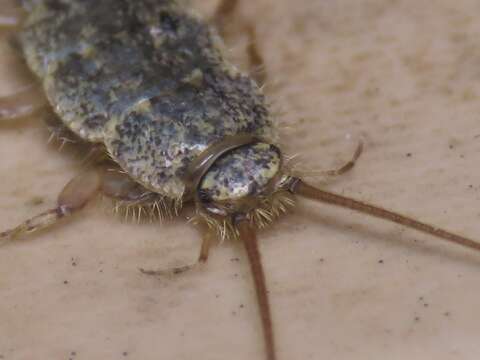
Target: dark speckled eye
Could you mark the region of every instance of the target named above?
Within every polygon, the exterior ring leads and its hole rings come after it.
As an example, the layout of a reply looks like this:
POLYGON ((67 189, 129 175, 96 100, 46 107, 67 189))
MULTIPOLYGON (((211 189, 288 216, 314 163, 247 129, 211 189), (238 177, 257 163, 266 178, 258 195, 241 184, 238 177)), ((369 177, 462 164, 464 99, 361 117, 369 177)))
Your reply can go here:
POLYGON ((179 24, 179 20, 175 18, 174 17, 173 15, 166 11, 162 11, 159 16, 161 26, 163 30, 172 32, 176 32, 178 28, 179 24))
POLYGON ((201 190, 199 190, 198 193, 198 199, 203 203, 207 203, 211 202, 211 198, 207 191, 201 190))

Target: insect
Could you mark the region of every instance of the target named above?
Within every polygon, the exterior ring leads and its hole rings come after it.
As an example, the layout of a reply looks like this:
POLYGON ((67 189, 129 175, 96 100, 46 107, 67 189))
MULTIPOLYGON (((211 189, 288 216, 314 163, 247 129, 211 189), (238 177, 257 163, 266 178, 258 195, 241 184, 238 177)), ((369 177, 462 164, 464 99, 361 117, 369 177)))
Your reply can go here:
MULTIPOLYGON (((43 82, 49 101, 60 119, 59 123, 49 123, 59 134, 79 137, 92 146, 94 162, 91 169, 80 175, 67 185, 60 195, 58 207, 3 233, 4 239, 12 239, 50 225, 82 208, 97 192, 116 199, 119 209, 134 211, 136 215, 175 215, 184 203, 193 202, 197 209, 198 220, 206 229, 199 261, 206 261, 212 234, 222 238, 238 238, 246 245, 256 284, 264 329, 268 360, 275 359, 273 328, 254 230, 263 226, 292 203, 293 196, 298 195, 350 208, 388 219, 473 248, 479 248, 475 242, 360 202, 313 188, 288 172, 283 156, 276 145, 275 132, 259 89, 245 76, 231 68, 215 51, 215 36, 191 14, 175 21, 173 15, 189 13, 174 2, 166 1, 153 3, 143 2, 127 5, 121 16, 142 13, 142 6, 148 4, 148 15, 158 15, 154 19, 165 25, 167 29, 142 22, 120 21, 120 34, 115 32, 118 48, 113 48, 110 37, 103 38, 96 32, 95 23, 79 32, 72 32, 74 36, 86 36, 85 41, 67 42, 76 44, 80 48, 67 51, 61 61, 52 60, 52 69, 48 61, 49 54, 57 55, 58 49, 41 52, 44 29, 37 36, 29 33, 28 21, 22 33, 20 43, 30 66, 43 82), (168 68, 155 67, 151 78, 144 79, 145 63, 135 57, 137 40, 143 46, 145 41, 137 39, 146 28, 154 49, 166 57, 168 68), (135 49, 129 58, 128 71, 121 67, 111 74, 97 73, 108 66, 95 64, 107 58, 107 65, 117 65, 114 60, 124 59, 112 50, 126 50, 135 49), (207 42, 192 41, 184 48, 178 33, 184 25, 188 28, 190 21, 199 25, 198 31, 185 30, 185 36, 207 42), (184 56, 185 68, 174 63, 180 55, 184 56), (132 33, 124 35, 125 25, 131 25, 132 33), (93 76, 86 85, 83 76, 93 76), (118 81, 118 74, 130 75, 118 81), (213 51, 206 55, 200 52, 205 49, 213 51), (202 39, 202 29, 209 34, 202 39), (129 77, 137 71, 138 79, 129 77), (221 96, 230 89, 230 96, 221 96), (227 76, 223 85, 221 75, 227 76), (204 116, 211 121, 204 124, 204 116), (96 85, 107 87, 98 89, 96 85)), ((40 2, 31 11, 41 19, 44 4, 58 21, 72 7, 88 7, 88 2, 40 2)), ((353 160, 332 175, 343 173, 352 167, 360 152, 360 147, 353 160)), ((44 44, 57 44, 53 32, 44 44)), ((14 102, 9 111, 3 113, 15 118, 14 102)), ((43 22, 58 31, 58 23, 43 22)), ((112 4, 105 0, 105 11, 113 9, 112 4)), ((154 57, 158 53, 150 48, 148 54, 154 57)), ((109 18, 100 13, 101 7, 96 10, 102 19, 109 18)))

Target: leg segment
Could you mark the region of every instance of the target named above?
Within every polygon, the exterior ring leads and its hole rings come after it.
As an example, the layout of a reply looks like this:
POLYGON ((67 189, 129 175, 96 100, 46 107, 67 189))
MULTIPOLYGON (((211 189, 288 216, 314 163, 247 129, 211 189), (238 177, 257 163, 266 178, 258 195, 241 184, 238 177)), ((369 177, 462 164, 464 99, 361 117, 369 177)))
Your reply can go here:
POLYGON ((226 31, 226 26, 231 19, 232 16, 236 9, 239 2, 238 0, 221 0, 221 1, 216 10, 213 16, 212 22, 218 30, 222 37, 225 37, 226 31))
POLYGON ((25 13, 21 8, 17 7, 18 8, 6 9, 2 9, 0 13, 0 30, 7 29, 13 29, 19 26, 24 19, 25 17, 25 13))
POLYGON ((337 169, 332 170, 328 170, 324 172, 324 175, 331 176, 338 176, 344 174, 352 169, 363 151, 363 143, 364 142, 360 141, 353 156, 349 161, 339 168, 337 169))
POLYGON ((173 268, 168 269, 156 270, 146 270, 142 268, 138 269, 144 274, 157 276, 174 275, 178 274, 183 273, 197 267, 202 264, 206 263, 208 259, 209 253, 213 240, 213 233, 208 231, 204 231, 202 238, 202 242, 199 256, 197 262, 191 264, 173 268))
POLYGON ((0 233, 0 242, 12 240, 20 237, 49 227, 55 224, 65 217, 72 215, 80 210, 92 199, 93 199, 100 189, 101 185, 101 178, 97 171, 89 171, 79 175, 73 179, 64 187, 57 200, 57 206, 53 209, 44 212, 28 220, 14 228, 0 233))
POLYGON ((361 140, 358 145, 354 154, 350 160, 340 167, 336 169, 328 170, 322 170, 318 171, 314 170, 294 169, 292 171, 294 176, 307 177, 316 177, 318 176, 323 177, 327 176, 328 177, 332 177, 342 175, 353 169, 357 161, 361 155, 363 151, 363 143, 361 140))
POLYGON ((249 58, 250 64, 250 74, 255 80, 259 86, 263 86, 266 82, 267 76, 266 68, 264 59, 259 50, 257 46, 257 39, 255 29, 252 25, 248 25, 247 30, 249 38, 249 41, 247 49, 247 53, 249 58))
MULTIPOLYGON (((259 86, 263 86, 267 78, 264 61, 258 49, 256 35, 254 26, 252 24, 248 24, 244 27, 250 40, 247 47, 247 53, 249 58, 251 71, 251 75, 256 81, 259 86)), ((222 0, 215 11, 212 21, 215 26, 223 38, 227 38, 227 26, 233 22, 233 16, 239 4, 239 0, 222 0)))
POLYGON ((32 85, 14 94, 2 97, 0 97, 0 121, 5 120, 13 120, 32 115, 47 104, 47 101, 41 89, 36 85, 32 85))

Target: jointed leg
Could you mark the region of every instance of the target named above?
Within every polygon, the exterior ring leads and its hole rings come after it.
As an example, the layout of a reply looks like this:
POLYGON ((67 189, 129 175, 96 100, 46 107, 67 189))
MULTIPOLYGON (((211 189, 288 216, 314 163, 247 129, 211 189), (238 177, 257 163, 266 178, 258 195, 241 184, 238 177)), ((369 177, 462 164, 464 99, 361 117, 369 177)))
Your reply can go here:
MULTIPOLYGON (((257 47, 257 40, 254 26, 248 23, 245 27, 249 40, 247 48, 247 53, 249 58, 251 71, 251 75, 256 81, 259 86, 263 86, 265 83, 267 78, 264 61, 257 47)), ((239 3, 239 0, 222 0, 215 11, 212 21, 224 39, 227 35, 227 25, 232 23, 233 16, 239 3)))
POLYGON ((22 8, 17 7, 17 8, 8 9, 6 10, 4 9, 0 10, 0 30, 5 29, 13 29, 19 26, 25 17, 25 13, 22 8))
POLYGON ((351 160, 350 160, 342 166, 340 168, 332 170, 328 170, 324 172, 324 175, 331 176, 338 176, 343 174, 351 170, 362 153, 363 151, 363 143, 364 142, 360 141, 353 156, 351 160))
POLYGON ((357 161, 361 155, 363 151, 363 143, 364 142, 360 141, 356 149, 354 154, 350 160, 340 167, 336 169, 328 170, 322 170, 318 171, 314 170, 292 170, 296 177, 298 172, 298 176, 315 177, 319 176, 321 177, 325 176, 332 177, 342 175, 353 169, 357 161))
POLYGON ((216 10, 213 16, 212 22, 222 36, 224 38, 226 31, 226 24, 231 21, 231 18, 237 7, 239 2, 238 0, 221 0, 221 1, 216 10))
POLYGON ((249 40, 247 51, 250 63, 250 74, 256 81, 259 86, 263 86, 267 80, 267 75, 265 63, 264 59, 259 50, 257 46, 257 39, 255 29, 252 25, 248 25, 247 29, 249 40))
POLYGON ((208 259, 209 253, 213 240, 213 233, 210 231, 204 229, 202 238, 202 242, 199 256, 197 262, 187 265, 172 268, 168 269, 156 270, 146 270, 142 268, 138 269, 144 274, 157 276, 158 275, 166 276, 164 275, 174 275, 182 273, 190 270, 202 264, 206 263, 208 259))
POLYGON ((88 171, 79 175, 70 181, 63 189, 58 198, 56 207, 50 210, 44 212, 28 220, 14 228, 0 233, 0 242, 9 241, 54 225, 63 218, 73 214, 85 207, 86 204, 95 197, 101 187, 101 178, 97 171, 88 171))
POLYGON ((213 233, 207 230, 205 230, 202 237, 202 241, 199 258, 198 259, 198 263, 206 263, 208 259, 209 253, 213 240, 213 233))
POLYGON ((0 97, 0 120, 13 120, 25 117, 26 116, 32 115, 47 104, 47 101, 41 88, 36 85, 32 85, 14 94, 2 97, 0 97))

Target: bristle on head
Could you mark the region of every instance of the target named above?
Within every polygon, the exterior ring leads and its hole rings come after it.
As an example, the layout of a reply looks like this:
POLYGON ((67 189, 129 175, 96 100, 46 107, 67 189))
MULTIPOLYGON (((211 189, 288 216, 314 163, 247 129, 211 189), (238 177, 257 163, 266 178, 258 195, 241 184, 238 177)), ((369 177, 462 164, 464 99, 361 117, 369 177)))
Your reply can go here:
MULTIPOLYGON (((293 208, 295 204, 294 198, 291 193, 284 191, 278 191, 268 197, 261 199, 258 207, 246 214, 248 220, 255 228, 262 229, 270 225, 273 221, 293 208)), ((200 221, 204 221, 205 223, 211 231, 217 234, 218 239, 222 242, 227 239, 239 240, 239 234, 237 229, 230 217, 216 217, 203 211, 199 211, 194 222, 200 221)))

